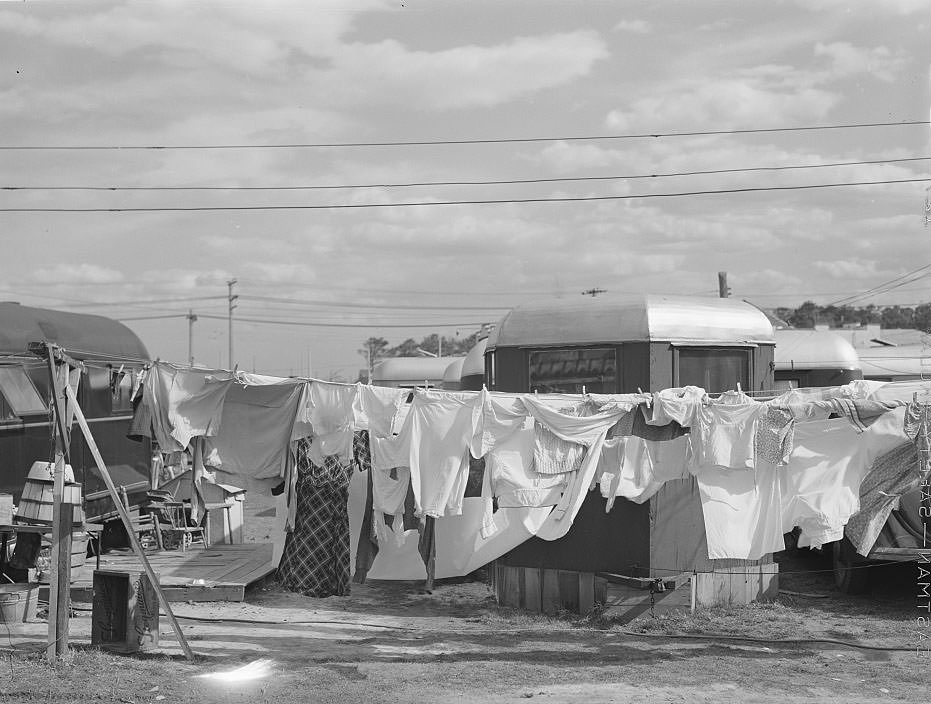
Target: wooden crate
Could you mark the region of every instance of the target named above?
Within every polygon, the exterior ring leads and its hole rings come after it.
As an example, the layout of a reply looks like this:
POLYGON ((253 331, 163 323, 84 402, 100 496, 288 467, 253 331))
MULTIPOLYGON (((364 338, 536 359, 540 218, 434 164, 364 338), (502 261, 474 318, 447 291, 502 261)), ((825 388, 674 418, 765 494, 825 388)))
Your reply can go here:
POLYGON ((93 576, 93 596, 91 644, 104 649, 119 652, 134 652, 158 647, 159 635, 159 605, 156 590, 144 572, 127 572, 103 570, 95 570, 93 576))

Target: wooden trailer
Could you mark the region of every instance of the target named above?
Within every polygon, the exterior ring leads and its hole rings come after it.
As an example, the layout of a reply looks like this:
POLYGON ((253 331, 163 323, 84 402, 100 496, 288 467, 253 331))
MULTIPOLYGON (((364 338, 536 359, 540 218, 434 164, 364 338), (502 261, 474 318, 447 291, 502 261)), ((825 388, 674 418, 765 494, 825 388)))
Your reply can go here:
MULTIPOLYGON (((624 393, 697 385, 712 393, 733 389, 768 390, 773 388, 774 331, 766 315, 750 304, 729 299, 643 295, 632 297, 583 297, 524 305, 507 314, 489 336, 485 356, 486 383, 489 389, 509 392, 624 393)), ((604 593, 604 579, 641 587, 646 600, 649 588, 691 588, 693 602, 700 604, 745 603, 774 596, 778 588, 777 568, 770 556, 758 561, 709 560, 697 483, 691 478, 667 483, 651 500, 639 505, 619 497, 609 513, 599 492, 589 492, 568 534, 555 542, 532 538, 498 560, 494 571, 500 600, 511 605, 549 612, 561 607, 584 612, 604 593)))

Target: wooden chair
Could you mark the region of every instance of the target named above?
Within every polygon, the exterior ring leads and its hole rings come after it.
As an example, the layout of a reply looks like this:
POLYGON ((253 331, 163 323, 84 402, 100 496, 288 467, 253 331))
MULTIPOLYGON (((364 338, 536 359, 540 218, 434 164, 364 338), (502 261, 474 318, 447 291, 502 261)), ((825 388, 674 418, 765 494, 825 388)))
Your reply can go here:
POLYGON ((120 497, 124 506, 129 514, 132 530, 138 538, 144 550, 147 546, 151 547, 150 540, 154 540, 155 547, 159 550, 163 550, 163 542, 159 524, 154 514, 150 513, 142 513, 138 508, 134 509, 130 508, 127 493, 124 487, 119 487, 120 497))
POLYGON ((159 532, 162 534, 164 543, 172 544, 176 541, 182 551, 193 545, 195 539, 199 539, 206 549, 207 545, 204 527, 200 526, 189 525, 187 514, 184 504, 179 501, 161 501, 154 512, 158 517, 159 532), (169 538, 165 542, 164 538, 169 538))

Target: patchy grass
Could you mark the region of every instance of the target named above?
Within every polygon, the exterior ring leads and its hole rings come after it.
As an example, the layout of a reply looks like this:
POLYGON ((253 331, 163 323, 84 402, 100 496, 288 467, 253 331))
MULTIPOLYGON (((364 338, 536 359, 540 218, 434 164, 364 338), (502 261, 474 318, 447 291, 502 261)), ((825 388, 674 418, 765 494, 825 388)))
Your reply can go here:
POLYGON ((198 687, 190 682, 190 677, 201 670, 199 666, 163 656, 120 656, 93 649, 72 650, 66 658, 55 664, 50 664, 42 653, 9 654, 0 670, 2 679, 0 701, 20 702, 27 704, 33 702, 72 702, 76 704, 107 702, 118 702, 138 704, 145 702, 180 701, 199 695, 198 687))

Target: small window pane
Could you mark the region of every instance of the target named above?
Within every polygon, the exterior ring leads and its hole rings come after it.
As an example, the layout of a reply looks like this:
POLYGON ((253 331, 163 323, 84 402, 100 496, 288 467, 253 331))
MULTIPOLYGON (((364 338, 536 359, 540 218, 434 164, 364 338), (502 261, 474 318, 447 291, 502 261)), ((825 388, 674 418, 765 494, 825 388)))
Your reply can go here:
POLYGON ((19 416, 32 414, 47 413, 47 408, 22 367, 0 366, 0 391, 14 413, 19 416))
POLYGON ((678 348, 678 387, 690 385, 701 387, 709 393, 718 393, 736 389, 738 382, 745 391, 749 388, 750 351, 745 349, 722 349, 678 348))
POLYGON ((544 393, 581 393, 585 391, 593 393, 616 393, 616 371, 615 350, 611 348, 594 349, 547 350, 531 352, 529 362, 530 392, 536 391, 544 393))

